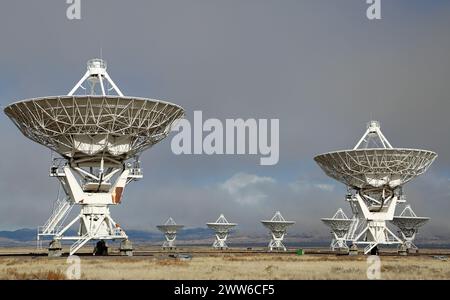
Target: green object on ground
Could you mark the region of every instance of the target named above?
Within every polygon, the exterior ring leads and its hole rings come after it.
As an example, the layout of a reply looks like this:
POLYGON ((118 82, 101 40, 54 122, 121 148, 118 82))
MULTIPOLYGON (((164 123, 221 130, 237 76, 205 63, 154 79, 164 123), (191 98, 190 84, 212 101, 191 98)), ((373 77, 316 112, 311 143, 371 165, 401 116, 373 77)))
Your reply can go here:
POLYGON ((304 255, 304 250, 302 249, 298 249, 296 252, 297 255, 304 255))

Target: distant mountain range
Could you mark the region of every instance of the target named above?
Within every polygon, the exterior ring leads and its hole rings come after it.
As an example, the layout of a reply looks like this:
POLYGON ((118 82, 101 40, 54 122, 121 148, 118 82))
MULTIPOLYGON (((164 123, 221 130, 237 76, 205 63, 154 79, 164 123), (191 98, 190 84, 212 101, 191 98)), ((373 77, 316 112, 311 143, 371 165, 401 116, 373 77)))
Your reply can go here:
MULTIPOLYGON (((12 231, 0 231, 0 247, 5 247, 29 245, 34 245, 36 242, 36 229, 25 228, 12 231)), ((202 245, 211 244, 214 239, 214 234, 209 228, 185 228, 178 233, 177 240, 179 244, 191 244, 202 245)), ((294 247, 328 247, 331 237, 316 237, 309 234, 288 234, 285 239, 285 244, 294 247)), ((234 233, 232 232, 228 239, 230 244, 242 246, 259 246, 266 245, 270 238, 268 234, 259 234, 247 235, 240 232, 234 233)), ((164 236, 161 232, 156 232, 141 230, 127 230, 126 232, 133 243, 140 244, 151 244, 156 245, 162 243, 164 236)), ((416 245, 424 247, 450 247, 450 240, 442 237, 435 236, 424 239, 418 239, 416 245)), ((76 231, 69 231, 68 235, 76 235, 76 231)))
MULTIPOLYGON (((31 245, 36 242, 36 230, 32 229, 26 228, 12 231, 0 231, 0 246, 7 247, 12 246, 31 245)), ((207 228, 186 228, 177 233, 177 240, 179 244, 196 244, 200 245, 205 244, 211 244, 215 237, 213 231, 207 228)), ((164 235, 160 232, 156 232, 140 230, 127 230, 126 232, 133 243, 142 244, 160 244, 164 239, 164 235)), ((228 241, 235 245, 263 245, 267 244, 270 238, 268 234, 247 235, 240 233, 235 233, 231 232, 228 241)), ((297 244, 300 242, 307 243, 311 243, 311 240, 316 246, 317 242, 321 245, 328 245, 329 241, 323 238, 318 240, 312 239, 312 236, 306 234, 302 235, 297 235, 294 234, 286 236, 285 240, 287 244, 297 244)), ((68 235, 76 235, 76 233, 73 229, 72 231, 68 231, 68 235)))
MULTIPOLYGON (((10 246, 24 244, 34 243, 36 240, 37 231, 34 229, 25 228, 12 231, 0 231, 0 246, 10 246)), ((184 241, 202 241, 207 242, 214 237, 212 231, 207 228, 187 228, 180 231, 177 236, 177 240, 181 242, 184 241)), ((154 242, 156 243, 162 241, 164 237, 163 233, 140 230, 127 230, 126 233, 133 242, 142 243, 150 243, 154 242)), ((68 235, 76 235, 76 231, 68 231, 68 235)))

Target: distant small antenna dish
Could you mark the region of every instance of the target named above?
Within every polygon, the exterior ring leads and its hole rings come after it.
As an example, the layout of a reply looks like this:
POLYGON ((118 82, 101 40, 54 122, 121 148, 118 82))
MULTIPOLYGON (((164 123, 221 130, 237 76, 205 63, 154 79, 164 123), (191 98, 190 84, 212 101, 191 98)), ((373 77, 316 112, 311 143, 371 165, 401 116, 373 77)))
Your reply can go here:
POLYGON ((184 226, 185 225, 178 225, 170 216, 163 225, 158 225, 156 226, 160 231, 164 233, 166 241, 165 240, 162 246, 163 249, 174 249, 175 247, 175 243, 177 231, 181 230, 184 226))
POLYGON ((399 232, 401 236, 403 243, 403 249, 409 252, 418 250, 418 247, 414 244, 414 240, 419 229, 421 227, 431 219, 427 217, 418 217, 412 209, 410 205, 406 205, 406 206, 400 214, 399 216, 395 216, 391 222, 394 225, 399 228, 399 232))
POLYGON ((271 234, 271 239, 268 246, 269 251, 280 250, 285 251, 287 250, 283 243, 284 236, 286 235, 287 229, 291 225, 295 224, 295 221, 286 221, 278 210, 274 215, 271 220, 262 220, 261 222, 266 228, 270 230, 271 234))
POLYGON ((206 225, 215 232, 216 238, 212 246, 216 249, 227 249, 228 247, 226 243, 226 242, 229 232, 233 227, 237 226, 237 223, 229 223, 223 214, 221 214, 217 220, 215 222, 211 223, 207 223, 206 225))
POLYGON ((322 222, 329 227, 330 227, 333 238, 330 246, 333 251, 337 249, 345 251, 349 249, 346 243, 346 237, 351 225, 352 225, 353 221, 346 216, 343 210, 340 207, 337 212, 333 216, 332 218, 321 218, 322 222))

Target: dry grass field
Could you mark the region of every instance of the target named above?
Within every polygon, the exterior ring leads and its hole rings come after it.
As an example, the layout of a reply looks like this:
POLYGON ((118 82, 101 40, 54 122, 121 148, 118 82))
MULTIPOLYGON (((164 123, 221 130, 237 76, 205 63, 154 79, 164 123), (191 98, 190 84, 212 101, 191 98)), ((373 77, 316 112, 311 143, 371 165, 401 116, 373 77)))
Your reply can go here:
MULTIPOLYGON (((206 251, 196 253, 192 252, 193 258, 188 261, 183 261, 170 257, 168 253, 154 251, 132 257, 122 257, 113 255, 106 257, 81 256, 81 279, 220 279, 261 279, 265 280, 278 279, 367 279, 367 257, 361 255, 357 256, 337 256, 333 254, 307 254, 300 257, 293 253, 284 254, 270 253, 222 253, 206 251)), ((9 251, 10 255, 4 255, 0 249, 0 279, 66 279, 66 271, 69 265, 66 257, 56 258, 49 258, 45 256, 30 255, 18 256, 19 250, 15 253, 9 251)), ((450 279, 450 262, 430 255, 412 256, 405 257, 386 255, 381 255, 381 279, 450 279)))

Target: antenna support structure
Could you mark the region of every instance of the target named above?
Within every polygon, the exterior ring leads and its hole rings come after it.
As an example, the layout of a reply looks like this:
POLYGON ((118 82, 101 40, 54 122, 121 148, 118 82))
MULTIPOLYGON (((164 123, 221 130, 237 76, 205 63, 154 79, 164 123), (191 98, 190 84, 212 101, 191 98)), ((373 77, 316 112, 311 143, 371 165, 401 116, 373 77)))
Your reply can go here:
POLYGON ((144 98, 124 96, 108 74, 106 61, 99 59, 88 60, 86 73, 66 96, 51 96, 24 100, 11 104, 4 109, 5 113, 26 137, 50 149, 60 157, 54 158, 50 170, 50 177, 57 179, 60 184, 60 190, 51 215, 45 224, 39 227, 37 234, 38 246, 42 248, 42 241, 50 239, 49 256, 62 256, 62 242, 72 241, 68 255, 73 255, 90 241, 98 241, 97 245, 105 245, 105 241, 121 241, 120 251, 121 255, 132 255, 132 244, 124 230, 111 216, 110 208, 121 204, 124 199, 124 190, 128 184, 143 177, 139 159, 140 153, 156 144, 169 134, 172 123, 184 116, 184 110, 177 105, 163 101, 144 98), (73 219, 69 218, 73 206, 78 206, 80 210, 73 219), (74 94, 82 89, 85 94, 74 94), (77 225, 77 230, 71 230, 77 225))
POLYGON ((378 245, 407 245, 412 247, 412 243, 403 236, 398 236, 388 226, 389 221, 397 226, 401 224, 400 219, 394 216, 397 206, 407 202, 403 190, 403 185, 426 172, 437 156, 434 152, 426 150, 402 148, 394 148, 381 131, 379 121, 370 121, 367 126, 367 130, 352 150, 344 150, 317 155, 314 159, 326 174, 332 178, 345 184, 348 190, 345 200, 349 203, 353 216, 349 222, 341 210, 331 219, 321 219, 327 226, 331 227, 334 238, 331 244, 331 249, 348 248, 347 243, 352 243, 352 249, 357 249, 358 245, 363 246, 364 254, 378 254, 378 245))

